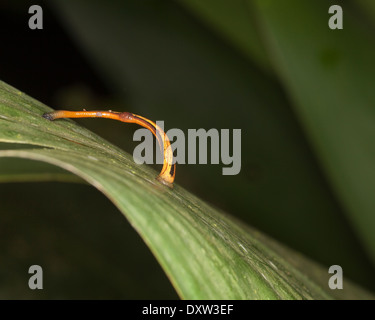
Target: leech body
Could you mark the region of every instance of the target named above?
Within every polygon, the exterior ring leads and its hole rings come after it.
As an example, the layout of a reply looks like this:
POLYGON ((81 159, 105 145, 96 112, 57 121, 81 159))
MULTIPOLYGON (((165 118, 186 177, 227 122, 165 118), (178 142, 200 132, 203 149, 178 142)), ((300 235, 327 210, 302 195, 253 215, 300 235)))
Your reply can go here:
POLYGON ((106 118, 121 121, 127 123, 135 123, 150 130, 155 136, 159 144, 164 156, 164 160, 162 169, 159 175, 160 179, 168 184, 172 185, 174 181, 176 169, 176 164, 173 164, 173 153, 169 139, 165 132, 154 122, 141 116, 128 112, 100 111, 71 111, 59 110, 49 113, 43 114, 43 117, 51 121, 60 118, 106 118))

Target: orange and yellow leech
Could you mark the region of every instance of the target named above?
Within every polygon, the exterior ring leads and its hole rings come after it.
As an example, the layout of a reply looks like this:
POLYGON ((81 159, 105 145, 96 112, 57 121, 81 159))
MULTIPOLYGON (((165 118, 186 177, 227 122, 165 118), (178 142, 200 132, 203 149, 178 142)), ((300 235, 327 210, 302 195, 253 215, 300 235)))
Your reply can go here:
POLYGON ((107 118, 128 123, 135 123, 150 130, 156 137, 164 155, 164 160, 162 169, 159 175, 160 179, 168 184, 172 185, 174 181, 176 169, 176 164, 173 164, 173 153, 169 139, 165 132, 157 125, 152 121, 141 116, 128 112, 99 111, 70 111, 61 110, 43 114, 43 117, 51 121, 56 119, 63 118, 107 118))

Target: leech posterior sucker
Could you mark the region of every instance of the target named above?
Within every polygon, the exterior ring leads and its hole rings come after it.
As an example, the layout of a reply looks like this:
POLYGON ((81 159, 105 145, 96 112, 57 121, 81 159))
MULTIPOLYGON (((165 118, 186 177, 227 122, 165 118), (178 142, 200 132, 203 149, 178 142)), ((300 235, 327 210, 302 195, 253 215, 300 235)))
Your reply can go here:
POLYGON ((172 186, 175 178, 176 168, 176 164, 173 163, 173 153, 169 138, 163 130, 151 120, 135 114, 128 112, 101 111, 73 111, 60 110, 43 114, 44 118, 51 121, 62 118, 106 118, 121 121, 127 123, 135 123, 150 130, 155 136, 159 144, 164 156, 163 166, 159 175, 159 180, 167 185, 172 186))

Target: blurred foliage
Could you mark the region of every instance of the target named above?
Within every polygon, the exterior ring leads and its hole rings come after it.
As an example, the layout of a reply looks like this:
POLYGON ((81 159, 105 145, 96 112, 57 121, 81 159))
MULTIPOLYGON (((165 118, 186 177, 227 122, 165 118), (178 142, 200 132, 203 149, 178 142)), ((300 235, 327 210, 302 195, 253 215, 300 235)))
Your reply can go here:
POLYGON ((375 106, 375 93, 372 82, 375 72, 374 54, 375 50, 374 34, 364 32, 368 29, 360 24, 360 19, 344 7, 345 17, 345 25, 344 32, 334 32, 325 25, 326 19, 320 13, 325 8, 325 4, 313 4, 306 1, 289 1, 287 5, 269 1, 255 1, 259 10, 266 41, 273 55, 279 75, 291 97, 297 114, 314 148, 324 171, 337 197, 371 259, 375 262, 375 236, 373 229, 375 222, 374 208, 375 172, 374 158, 375 154, 375 106), (308 15, 302 17, 298 12, 308 12, 308 15))
MULTIPOLYGON (((371 289, 375 289, 373 219, 374 161, 373 140, 374 116, 372 83, 374 46, 374 30, 373 5, 370 0, 348 1, 342 4, 344 12, 344 30, 333 31, 328 28, 328 8, 333 1, 316 0, 260 1, 193 1, 117 0, 105 1, 53 1, 47 2, 92 66, 115 95, 108 106, 103 103, 103 108, 134 111, 153 119, 166 120, 166 128, 242 128, 242 172, 237 176, 221 176, 221 166, 195 165, 179 165, 177 182, 202 197, 327 266, 340 264, 348 276, 371 289)), ((84 121, 84 125, 95 127, 95 131, 129 152, 133 145, 129 143, 132 130, 119 125, 84 121)), ((89 106, 69 104, 73 110, 89 106)), ((66 66, 71 65, 68 60, 60 62, 66 66)))

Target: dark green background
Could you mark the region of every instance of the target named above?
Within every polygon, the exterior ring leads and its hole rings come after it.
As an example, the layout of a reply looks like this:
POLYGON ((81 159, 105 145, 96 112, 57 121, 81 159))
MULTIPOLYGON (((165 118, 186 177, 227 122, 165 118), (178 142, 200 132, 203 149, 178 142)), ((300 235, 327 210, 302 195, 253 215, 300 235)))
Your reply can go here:
MULTIPOLYGON (((375 289, 374 269, 360 235, 348 217, 346 203, 340 198, 299 114, 295 112, 295 100, 288 89, 290 80, 276 74, 284 65, 276 66, 265 40, 261 14, 243 1, 207 1, 209 10, 193 9, 194 1, 159 1, 60 1, 36 2, 44 8, 44 30, 29 30, 28 25, 28 1, 6 2, 0 5, 0 29, 3 44, 0 53, 0 71, 2 80, 56 109, 106 109, 130 111, 155 120, 164 120, 166 128, 179 128, 186 132, 190 128, 242 129, 242 170, 238 176, 222 176, 221 165, 178 165, 176 182, 206 200, 326 266, 337 264, 343 267, 346 276, 371 289, 375 289)), ((177 298, 165 275, 141 240, 111 203, 97 191, 85 185, 45 182, 24 184, 6 183, 0 185, 0 228, 2 236, 0 255, 0 298, 177 298), (27 269, 32 264, 40 264, 45 270, 45 291, 31 292, 27 286, 27 269)), ((131 139, 136 127, 110 121, 89 119, 78 122, 131 153, 136 144, 131 139)), ((347 1, 344 10, 352 24, 357 24, 363 34, 374 34, 372 22, 361 5, 347 1)), ((320 20, 308 22, 327 33, 327 43, 336 37, 327 26, 329 6, 326 1, 315 1, 313 7, 320 20)), ((322 64, 333 69, 341 54, 333 45, 327 45, 320 57, 322 64)), ((319 94, 319 85, 306 71, 305 76, 311 83, 309 92, 319 94)), ((292 23, 284 28, 292 43, 298 35, 292 23)), ((304 24, 304 16, 297 5, 294 17, 304 24)), ((314 38, 305 38, 306 43, 315 42, 314 38)))

